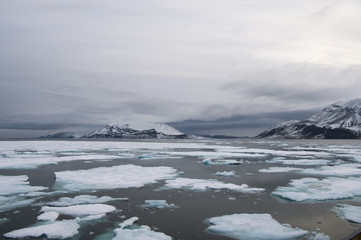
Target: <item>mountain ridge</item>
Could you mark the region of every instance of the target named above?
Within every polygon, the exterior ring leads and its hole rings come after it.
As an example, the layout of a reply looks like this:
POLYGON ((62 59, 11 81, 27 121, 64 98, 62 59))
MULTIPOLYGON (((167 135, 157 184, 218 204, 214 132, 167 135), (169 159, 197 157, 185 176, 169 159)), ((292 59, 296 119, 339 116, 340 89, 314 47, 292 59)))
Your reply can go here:
POLYGON ((256 136, 256 138, 272 138, 307 139, 356 139, 361 138, 361 97, 344 102, 339 101, 325 107, 318 113, 305 120, 293 120, 279 123, 268 129, 256 136))

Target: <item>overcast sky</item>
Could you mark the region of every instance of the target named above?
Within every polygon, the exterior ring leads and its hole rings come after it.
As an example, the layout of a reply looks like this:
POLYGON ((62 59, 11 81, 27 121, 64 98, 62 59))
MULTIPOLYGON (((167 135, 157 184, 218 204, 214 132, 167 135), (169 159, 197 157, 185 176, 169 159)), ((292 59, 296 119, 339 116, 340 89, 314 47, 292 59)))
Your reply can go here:
MULTIPOLYGON (((220 118, 226 121, 238 121, 238 135, 251 135, 280 121, 309 115, 335 101, 361 97, 361 2, 357 0, 124 0, 97 1, 93 0, 1 0, 0 8, 0 137, 38 134, 48 130, 77 129, 121 121, 177 122, 191 119, 218 122, 220 118)), ((218 128, 216 133, 221 134, 223 129, 218 128)))

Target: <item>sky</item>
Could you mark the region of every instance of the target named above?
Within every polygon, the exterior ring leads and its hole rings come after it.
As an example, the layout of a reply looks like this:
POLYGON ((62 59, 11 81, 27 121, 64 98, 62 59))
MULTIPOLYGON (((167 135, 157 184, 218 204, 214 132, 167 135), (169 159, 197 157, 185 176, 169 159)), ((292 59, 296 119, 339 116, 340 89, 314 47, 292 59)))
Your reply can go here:
POLYGON ((84 0, 1 0, 0 5, 0 137, 28 137, 66 130, 84 132, 112 122, 170 122, 190 133, 230 134, 240 136, 252 136, 281 121, 306 118, 333 102, 361 97, 361 2, 357 0, 138 0, 112 0, 106 1, 84 0))

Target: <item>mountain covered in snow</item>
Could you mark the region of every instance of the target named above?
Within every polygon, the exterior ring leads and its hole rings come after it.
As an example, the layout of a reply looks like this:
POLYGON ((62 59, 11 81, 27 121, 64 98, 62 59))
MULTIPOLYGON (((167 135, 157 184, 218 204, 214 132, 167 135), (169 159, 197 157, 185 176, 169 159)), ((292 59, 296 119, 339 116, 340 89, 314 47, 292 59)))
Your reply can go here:
POLYGON ((57 133, 48 135, 39 137, 39 138, 56 139, 71 139, 75 138, 74 134, 76 133, 70 132, 59 132, 57 133))
POLYGON ((318 113, 305 120, 294 120, 280 123, 265 131, 258 135, 256 138, 279 138, 302 139, 354 139, 361 138, 361 98, 357 98, 346 102, 336 102, 324 108, 318 113))
POLYGON ((103 128, 95 131, 83 137, 86 138, 129 138, 152 139, 159 138, 172 139, 178 139, 187 138, 188 136, 174 128, 169 126, 165 124, 157 123, 140 123, 122 124, 116 123, 114 124, 108 124, 103 128))

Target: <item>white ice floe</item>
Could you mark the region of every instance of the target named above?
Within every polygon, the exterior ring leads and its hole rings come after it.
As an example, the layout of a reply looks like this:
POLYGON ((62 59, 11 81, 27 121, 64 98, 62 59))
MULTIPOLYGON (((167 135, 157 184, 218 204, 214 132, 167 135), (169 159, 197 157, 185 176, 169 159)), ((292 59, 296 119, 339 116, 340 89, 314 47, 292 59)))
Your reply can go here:
POLYGON ((57 164, 61 162, 77 161, 82 160, 96 160, 98 161, 111 160, 119 158, 119 156, 109 155, 97 155, 89 154, 87 155, 74 156, 52 157, 44 157, 38 158, 32 157, 30 158, 26 157, 16 158, 0 158, 1 159, 0 164, 0 169, 33 169, 38 167, 42 165, 57 164))
POLYGON ((56 212, 48 211, 50 212, 45 212, 37 217, 38 220, 45 221, 54 221, 58 218, 59 214, 60 213, 56 212))
POLYGON ((306 178, 291 180, 288 187, 277 187, 273 194, 280 197, 291 200, 296 201, 319 200, 327 200, 338 199, 351 198, 357 196, 361 196, 361 177, 353 177, 343 178, 333 177, 329 177, 321 180, 314 178, 306 178))
POLYGON ((46 187, 36 186, 31 186, 28 181, 28 177, 24 175, 16 176, 0 176, 0 212, 11 210, 16 208, 28 206, 38 199, 36 197, 46 194, 43 192, 37 192, 42 191, 47 189, 46 187))
POLYGON ((288 167, 270 167, 267 169, 260 169, 257 171, 264 173, 281 173, 292 172, 302 170, 302 168, 288 167))
POLYGON ((85 204, 83 205, 78 205, 63 207, 53 207, 45 206, 41 208, 42 213, 43 212, 56 212, 56 213, 68 215, 76 217, 85 217, 93 215, 100 215, 115 211, 116 209, 115 207, 110 205, 104 204, 85 204))
POLYGON ((168 208, 175 208, 179 207, 174 204, 169 204, 165 201, 167 200, 145 200, 145 204, 141 205, 141 207, 146 208, 155 208, 159 209, 168 208))
POLYGON ((229 190, 247 193, 255 193, 260 192, 266 190, 262 188, 251 188, 246 184, 238 185, 230 183, 225 183, 212 179, 199 179, 181 178, 177 178, 173 180, 167 180, 165 185, 164 188, 173 189, 179 189, 183 188, 185 189, 198 191, 211 190, 229 189, 229 190))
POLYGON ((279 222, 272 218, 272 216, 268 214, 234 214, 232 215, 228 215, 210 218, 208 222, 212 225, 206 229, 210 232, 220 235, 242 240, 289 240, 299 238, 307 234, 308 232, 304 230, 296 228, 292 228, 291 226, 284 224, 280 224, 279 222))
POLYGON ((164 152, 164 154, 180 156, 192 156, 197 157, 214 159, 215 158, 224 158, 222 157, 229 158, 235 157, 240 158, 261 158, 267 156, 267 154, 263 154, 262 152, 258 153, 254 153, 236 152, 213 151, 181 151, 183 152, 177 151, 170 151, 168 152, 164 152))
POLYGON ((312 240, 331 240, 329 236, 323 233, 320 233, 312 232, 310 237, 307 239, 312 240))
POLYGON ((89 195, 79 195, 72 198, 68 197, 62 197, 57 201, 49 202, 48 205, 53 206, 67 206, 81 204, 89 204, 100 203, 104 203, 112 201, 126 201, 130 199, 128 198, 113 198, 108 196, 104 196, 100 197, 89 195))
POLYGON ((338 213, 339 216, 349 221, 356 223, 361 223, 361 206, 355 206, 344 204, 338 204, 336 208, 335 208, 338 213))
POLYGON ((305 159, 289 160, 282 158, 276 158, 266 161, 268 163, 280 163, 286 165, 300 165, 305 166, 322 165, 326 165, 332 162, 331 160, 317 159, 305 159))
POLYGON ((31 186, 28 181, 28 177, 26 175, 14 176, 1 176, 0 174, 0 196, 5 196, 9 195, 27 193, 31 192, 42 191, 47 189, 46 187, 36 186, 31 186))
POLYGON ((217 172, 213 175, 219 176, 230 177, 235 177, 235 172, 233 171, 225 171, 221 172, 217 172))
POLYGON ((209 166, 212 165, 238 165, 244 162, 242 160, 226 159, 212 159, 208 158, 203 160, 202 159, 202 164, 209 166))
POLYGON ((78 234, 79 224, 74 220, 65 220, 61 221, 56 221, 48 224, 29 227, 12 231, 3 235, 8 238, 17 238, 36 237, 40 237, 41 235, 45 235, 50 239, 64 239, 72 237, 78 234))
POLYGON ((114 231, 116 235, 113 239, 114 240, 137 240, 141 239, 148 240, 171 240, 172 238, 164 233, 158 232, 153 231, 149 226, 143 225, 138 228, 132 229, 126 229, 130 227, 136 222, 140 219, 137 217, 133 217, 129 219, 120 224, 120 228, 114 230, 114 231))
POLYGON ((130 218, 126 220, 119 224, 120 228, 122 229, 130 227, 136 222, 140 220, 139 219, 138 217, 133 217, 131 218, 130 218))
POLYGON ((177 176, 177 170, 171 167, 162 166, 158 167, 145 167, 130 164, 126 165, 122 165, 110 167, 103 167, 83 170, 56 172, 56 186, 71 191, 87 190, 108 189, 138 187, 142 187, 147 184, 155 183, 159 180, 171 179, 177 176))
POLYGON ((304 174, 316 175, 329 176, 361 176, 361 164, 339 164, 341 165, 329 166, 324 166, 317 168, 304 169, 302 172, 304 174))

